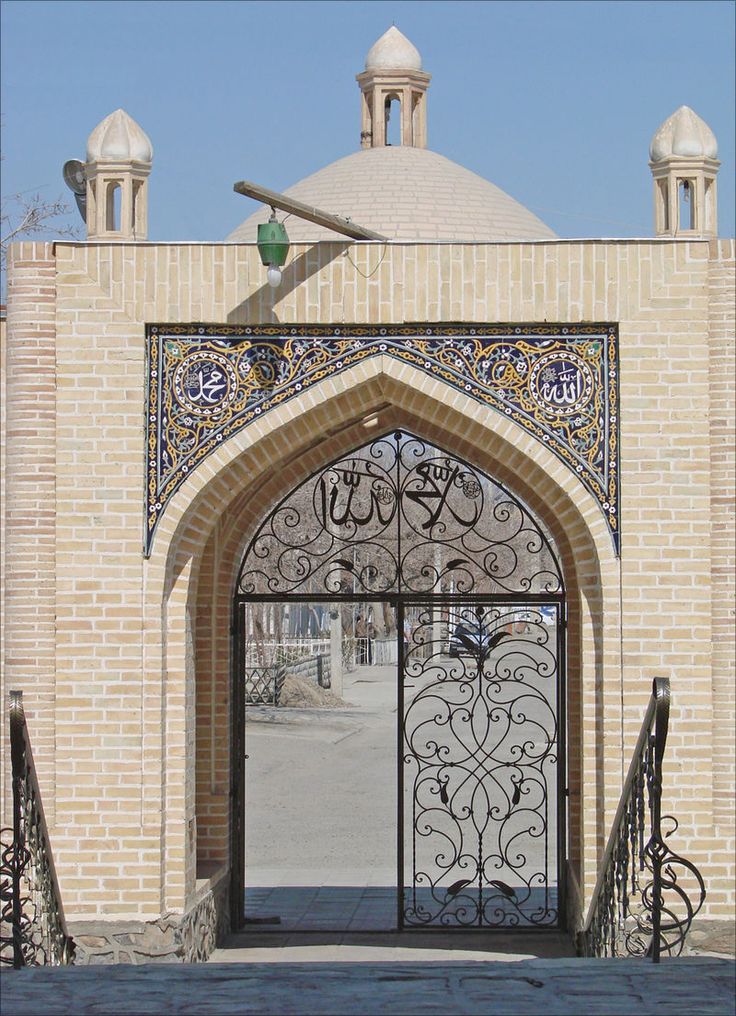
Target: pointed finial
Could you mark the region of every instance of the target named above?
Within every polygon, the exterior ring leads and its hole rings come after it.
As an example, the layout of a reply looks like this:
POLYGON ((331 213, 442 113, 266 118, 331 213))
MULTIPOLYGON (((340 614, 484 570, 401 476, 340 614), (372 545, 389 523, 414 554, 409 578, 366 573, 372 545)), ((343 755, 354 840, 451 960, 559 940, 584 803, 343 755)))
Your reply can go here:
POLYGON ((393 23, 390 28, 376 41, 367 54, 365 64, 365 70, 422 70, 422 62, 420 53, 410 41, 393 23))

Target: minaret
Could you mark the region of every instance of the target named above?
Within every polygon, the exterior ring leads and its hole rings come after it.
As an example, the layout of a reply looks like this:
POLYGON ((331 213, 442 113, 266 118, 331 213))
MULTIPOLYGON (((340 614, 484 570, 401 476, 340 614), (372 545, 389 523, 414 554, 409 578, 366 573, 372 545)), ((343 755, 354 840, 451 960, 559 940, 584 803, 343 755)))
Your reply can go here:
POLYGON ((365 71, 356 77, 362 92, 361 131, 361 144, 363 148, 380 147, 388 144, 387 124, 393 102, 398 102, 400 119, 400 145, 427 148, 426 95, 431 76, 423 71, 421 57, 417 48, 393 25, 369 50, 365 63, 365 71))
POLYGON ((145 240, 147 236, 147 189, 153 154, 151 142, 140 126, 121 108, 105 118, 91 133, 87 142, 86 185, 86 219, 88 239, 130 241, 145 240))
POLYGON ((657 129, 650 146, 650 167, 654 180, 655 230, 657 236, 693 236, 702 237, 717 236, 716 176, 721 163, 717 160, 717 141, 711 129, 692 109, 683 105, 657 129))

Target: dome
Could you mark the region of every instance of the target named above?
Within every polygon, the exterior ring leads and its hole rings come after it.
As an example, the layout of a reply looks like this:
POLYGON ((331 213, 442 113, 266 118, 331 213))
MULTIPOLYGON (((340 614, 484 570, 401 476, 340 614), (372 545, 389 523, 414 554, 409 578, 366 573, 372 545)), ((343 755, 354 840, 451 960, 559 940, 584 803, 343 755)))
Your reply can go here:
POLYGON ((672 156, 717 159, 717 140, 709 126, 688 106, 683 105, 662 124, 655 133, 650 144, 650 160, 656 163, 672 156))
MULTIPOLYGON (((492 183, 439 154, 426 149, 407 146, 384 146, 365 149, 334 162, 286 190, 284 194, 328 212, 350 218, 355 222, 395 240, 455 241, 484 242, 502 240, 534 240, 555 238, 555 233, 530 211, 492 183)), ((291 215, 286 223, 290 241, 297 242, 343 239, 342 235, 291 215)), ((268 208, 263 205, 226 238, 232 242, 255 242, 258 224, 268 219, 268 208)))
POLYGON ((368 52, 365 62, 365 71, 388 70, 409 70, 422 71, 421 55, 413 44, 395 26, 391 26, 373 45, 368 52))
POLYGON ((153 152, 151 142, 140 126, 123 109, 118 109, 101 121, 89 136, 87 144, 87 162, 121 162, 134 161, 148 163, 152 162, 153 152))

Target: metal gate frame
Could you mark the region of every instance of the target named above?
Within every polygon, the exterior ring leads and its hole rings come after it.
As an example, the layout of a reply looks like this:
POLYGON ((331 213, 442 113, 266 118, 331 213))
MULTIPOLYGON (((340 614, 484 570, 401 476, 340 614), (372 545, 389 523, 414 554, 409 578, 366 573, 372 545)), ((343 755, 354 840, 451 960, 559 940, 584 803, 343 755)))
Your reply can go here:
MULTIPOLYGON (((403 762, 405 701, 404 688, 405 655, 403 634, 406 608, 416 606, 444 606, 481 604, 491 607, 507 605, 522 608, 555 604, 558 610, 557 641, 557 814, 556 845, 558 904, 556 925, 513 927, 514 932, 538 932, 541 928, 566 930, 567 900, 567 782, 566 689, 567 663, 566 654, 567 611, 565 594, 492 595, 472 594, 450 596, 444 594, 422 595, 401 594, 321 595, 317 594, 261 595, 235 595, 233 602, 231 669, 232 704, 231 769, 231 891, 230 906, 231 928, 237 931, 244 923, 245 866, 245 772, 246 768, 245 737, 246 714, 242 679, 245 643, 243 622, 246 605, 256 603, 389 603, 397 612, 397 698, 396 757, 397 783, 397 859, 396 878, 398 930, 447 931, 447 926, 406 924, 405 907, 404 766, 403 762)), ((510 930, 508 925, 480 925, 477 930, 496 933, 510 930)), ((462 926, 464 930, 474 930, 472 926, 462 926)))
MULTIPOLYGON (((402 596, 398 598, 398 667, 397 671, 398 693, 397 722, 397 926, 399 930, 446 931, 452 925, 432 924, 423 925, 406 922, 406 907, 405 838, 405 768, 404 763, 405 737, 404 720, 406 712, 405 689, 405 656, 403 634, 406 607, 428 606, 467 607, 477 604, 493 608, 505 606, 529 609, 538 606, 554 605, 557 609, 556 652, 557 669, 556 688, 557 701, 556 804, 557 811, 555 844, 556 850, 558 904, 555 924, 535 925, 513 927, 515 931, 538 931, 542 928, 554 927, 564 930, 566 926, 567 904, 566 880, 567 872, 567 745, 566 722, 566 650, 567 612, 565 594, 537 596, 485 596, 476 594, 463 596, 402 596)), ((463 930, 508 931, 509 925, 461 925, 463 930)))

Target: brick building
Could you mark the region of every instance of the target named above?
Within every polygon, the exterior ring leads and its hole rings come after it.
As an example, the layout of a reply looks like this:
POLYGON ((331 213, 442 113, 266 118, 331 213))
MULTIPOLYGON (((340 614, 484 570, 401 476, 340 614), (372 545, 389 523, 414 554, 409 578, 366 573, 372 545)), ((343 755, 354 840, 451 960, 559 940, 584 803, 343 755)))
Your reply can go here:
POLYGON ((649 155, 654 184, 654 236, 640 239, 559 239, 539 219, 493 185, 425 148, 427 75, 415 48, 393 28, 372 49, 360 76, 362 149, 296 185, 286 196, 346 216, 387 238, 357 241, 293 215, 287 223, 291 245, 280 286, 268 286, 255 238, 267 208, 246 219, 225 242, 165 244, 146 239, 146 203, 153 148, 140 127, 118 110, 90 135, 86 164, 87 240, 17 243, 10 251, 4 390, 3 710, 9 689, 22 689, 67 914, 89 952, 111 957, 133 925, 138 957, 165 950, 189 957, 207 955, 217 923, 229 920, 233 883, 233 745, 239 720, 233 705, 233 601, 246 548, 272 508, 316 473, 378 436, 404 431, 450 454, 516 497, 554 547, 565 586, 564 694, 566 820, 560 853, 569 927, 580 927, 654 676, 671 678, 674 704, 667 757, 667 807, 680 819, 676 848, 699 865, 707 884, 706 918, 731 918, 734 904, 733 724, 734 240, 717 238, 716 140, 700 118, 683 106, 656 132, 649 155), (400 145, 386 146, 386 110, 401 117, 400 145), (481 365, 502 360, 502 376, 481 365))

